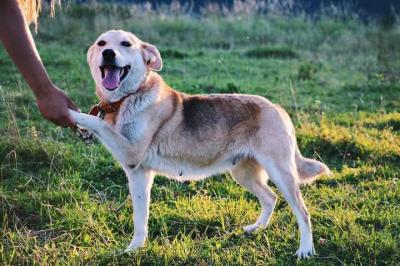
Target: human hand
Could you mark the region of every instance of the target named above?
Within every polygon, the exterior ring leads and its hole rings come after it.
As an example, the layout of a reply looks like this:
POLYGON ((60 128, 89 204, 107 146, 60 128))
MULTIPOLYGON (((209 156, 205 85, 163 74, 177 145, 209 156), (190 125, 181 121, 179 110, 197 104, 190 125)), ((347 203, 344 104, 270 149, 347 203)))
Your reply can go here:
POLYGON ((39 95, 36 95, 36 99, 38 107, 43 117, 49 120, 55 124, 64 127, 68 127, 75 128, 76 124, 69 114, 68 109, 72 109, 76 111, 81 112, 62 90, 53 85, 49 85, 46 89, 43 89, 39 95))

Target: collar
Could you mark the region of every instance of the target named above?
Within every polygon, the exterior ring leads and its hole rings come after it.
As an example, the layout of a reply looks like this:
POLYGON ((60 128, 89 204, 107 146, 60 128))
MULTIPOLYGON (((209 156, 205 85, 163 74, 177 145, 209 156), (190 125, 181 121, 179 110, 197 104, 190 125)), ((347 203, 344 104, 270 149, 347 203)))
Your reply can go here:
POLYGON ((136 92, 128 94, 116 102, 103 102, 101 101, 97 104, 92 106, 88 114, 95 116, 99 116, 102 120, 106 114, 117 113, 125 100, 130 96, 146 87, 145 84, 149 77, 149 73, 148 72, 145 78, 146 79, 144 79, 136 92))
POLYGON ((134 93, 132 93, 125 96, 118 101, 116 102, 103 102, 101 101, 97 104, 92 106, 88 114, 90 115, 97 116, 98 116, 103 119, 106 114, 117 113, 122 105, 126 98, 132 95, 134 93))

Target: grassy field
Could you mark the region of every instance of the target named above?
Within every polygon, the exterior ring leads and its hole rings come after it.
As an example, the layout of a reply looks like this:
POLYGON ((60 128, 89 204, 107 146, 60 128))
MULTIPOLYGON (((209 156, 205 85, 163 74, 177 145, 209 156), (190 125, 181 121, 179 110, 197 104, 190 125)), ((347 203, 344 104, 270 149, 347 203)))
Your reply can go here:
POLYGON ((99 34, 108 29, 119 28, 131 31, 160 49, 164 62, 163 77, 174 88, 189 93, 246 93, 262 95, 284 107, 290 114, 296 126, 298 141, 303 154, 324 161, 334 172, 333 177, 324 177, 301 189, 311 213, 317 256, 304 262, 297 262, 294 253, 298 246, 298 230, 294 215, 280 195, 270 226, 250 236, 245 236, 242 227, 255 220, 260 209, 257 199, 237 185, 226 173, 200 182, 178 183, 160 176, 156 178, 152 193, 149 227, 149 240, 145 248, 130 254, 122 253, 133 234, 132 208, 123 171, 99 143, 87 147, 68 130, 58 128, 41 118, 36 108, 33 95, 1 48, 0 55, 0 265, 136 264, 145 265, 218 265, 313 264, 396 265, 400 260, 400 28, 399 23, 360 22, 355 16, 342 12, 322 16, 313 22, 302 15, 292 16, 276 12, 265 15, 246 9, 220 13, 216 11, 191 17, 180 11, 166 8, 158 12, 133 6, 91 4, 82 6, 65 5, 54 19, 43 16, 35 39, 44 62, 55 83, 67 92, 84 112, 97 101, 92 80, 86 62, 86 50, 99 34))

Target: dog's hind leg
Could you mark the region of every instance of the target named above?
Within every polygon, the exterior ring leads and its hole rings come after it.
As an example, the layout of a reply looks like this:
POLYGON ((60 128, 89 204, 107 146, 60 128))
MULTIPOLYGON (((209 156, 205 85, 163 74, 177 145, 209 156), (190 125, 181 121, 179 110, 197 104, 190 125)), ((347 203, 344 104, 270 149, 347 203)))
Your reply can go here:
POLYGON ((303 200, 300 190, 300 184, 298 174, 293 156, 287 157, 287 161, 282 161, 278 159, 273 159, 269 157, 260 158, 260 161, 266 169, 271 180, 274 183, 284 196, 296 216, 300 232, 300 246, 296 253, 299 259, 306 258, 315 254, 310 217, 309 213, 303 200))
POLYGON ((134 221, 134 235, 132 240, 124 252, 129 252, 144 246, 148 233, 148 220, 149 216, 150 194, 154 178, 154 173, 150 170, 142 169, 144 168, 140 167, 135 170, 128 168, 125 169, 128 178, 129 184, 129 189, 133 205, 134 213, 133 217, 134 221))
POLYGON ((253 159, 247 159, 239 162, 235 168, 230 171, 232 177, 238 183, 247 189, 252 193, 259 199, 262 209, 260 215, 255 223, 244 227, 244 229, 248 234, 259 228, 265 228, 268 224, 276 203, 276 196, 274 192, 268 187, 267 182, 267 175, 263 167, 262 167, 253 159))

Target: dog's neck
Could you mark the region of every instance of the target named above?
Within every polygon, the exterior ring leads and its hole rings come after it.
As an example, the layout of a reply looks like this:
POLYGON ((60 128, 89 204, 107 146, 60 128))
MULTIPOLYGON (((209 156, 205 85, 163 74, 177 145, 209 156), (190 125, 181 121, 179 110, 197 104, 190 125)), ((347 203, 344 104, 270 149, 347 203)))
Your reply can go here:
MULTIPOLYGON (((152 92, 150 91, 156 92, 151 88, 155 87, 159 87, 160 83, 165 83, 162 79, 158 74, 153 72, 149 72, 149 73, 141 83, 136 91, 133 92, 126 95, 119 100, 115 102, 110 102, 101 98, 100 101, 97 105, 92 106, 89 112, 89 114, 96 116, 100 115, 102 117, 109 115, 116 116, 124 102, 131 96, 137 98, 141 97, 145 94, 152 92)), ((154 95, 152 95, 157 97, 158 96, 154 95)))

